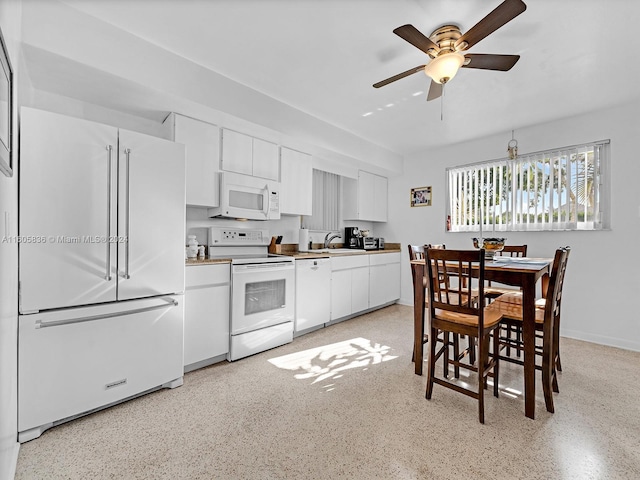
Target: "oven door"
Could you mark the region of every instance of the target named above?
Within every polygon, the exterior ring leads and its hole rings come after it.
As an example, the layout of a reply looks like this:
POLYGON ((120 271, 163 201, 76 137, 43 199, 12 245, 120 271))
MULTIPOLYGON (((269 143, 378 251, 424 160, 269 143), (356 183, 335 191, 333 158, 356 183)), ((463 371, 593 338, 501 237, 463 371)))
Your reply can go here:
POLYGON ((232 336, 287 322, 293 322, 294 314, 295 268, 292 261, 279 263, 265 263, 233 265, 232 270, 231 332, 232 336))

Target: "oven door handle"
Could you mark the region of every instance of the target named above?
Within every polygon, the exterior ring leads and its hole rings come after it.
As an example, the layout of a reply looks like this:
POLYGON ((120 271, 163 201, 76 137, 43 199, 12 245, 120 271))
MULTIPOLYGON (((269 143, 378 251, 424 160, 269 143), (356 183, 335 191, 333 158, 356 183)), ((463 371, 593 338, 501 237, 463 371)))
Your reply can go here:
POLYGON ((233 265, 233 272, 240 273, 244 271, 254 270, 267 271, 271 270, 276 271, 281 271, 287 269, 294 269, 294 265, 293 262, 284 262, 280 263, 274 262, 269 263, 249 264, 233 265))

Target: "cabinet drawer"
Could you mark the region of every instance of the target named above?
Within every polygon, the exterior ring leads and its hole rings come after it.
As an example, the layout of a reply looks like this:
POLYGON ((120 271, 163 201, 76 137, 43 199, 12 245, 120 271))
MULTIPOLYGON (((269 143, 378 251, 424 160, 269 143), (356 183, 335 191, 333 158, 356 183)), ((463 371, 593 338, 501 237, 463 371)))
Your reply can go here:
POLYGON ((351 255, 336 257, 331 257, 331 263, 332 271, 355 268, 360 267, 365 267, 369 266, 369 259, 370 255, 362 254, 357 254, 355 255, 351 255))
POLYGON ((393 253, 375 254, 370 255, 370 265, 380 265, 394 263, 401 263, 401 256, 400 252, 391 252, 393 253))
POLYGON ((219 264, 217 265, 195 265, 187 266, 185 270, 185 276, 186 288, 220 284, 230 284, 230 264, 219 264))

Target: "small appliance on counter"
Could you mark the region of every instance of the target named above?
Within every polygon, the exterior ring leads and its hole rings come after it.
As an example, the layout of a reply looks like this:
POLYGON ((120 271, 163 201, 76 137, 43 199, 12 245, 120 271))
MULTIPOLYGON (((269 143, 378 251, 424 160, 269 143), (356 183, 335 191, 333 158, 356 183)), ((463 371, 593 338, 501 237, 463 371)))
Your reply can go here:
POLYGON ((377 245, 377 239, 373 237, 362 237, 363 246, 362 248, 366 250, 375 250, 378 248, 377 245))
POLYGON ((344 248, 360 249, 364 248, 363 238, 358 227, 345 227, 344 244, 344 248))
POLYGON ((385 248, 385 239, 382 237, 380 237, 375 240, 377 240, 376 247, 379 250, 384 250, 385 248))

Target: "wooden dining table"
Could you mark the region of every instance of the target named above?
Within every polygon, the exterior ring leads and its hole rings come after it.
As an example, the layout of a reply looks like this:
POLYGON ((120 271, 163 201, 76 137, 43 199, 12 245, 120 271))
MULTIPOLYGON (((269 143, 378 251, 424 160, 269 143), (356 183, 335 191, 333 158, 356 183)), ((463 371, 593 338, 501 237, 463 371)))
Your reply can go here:
MULTIPOLYGON (((525 415, 531 419, 535 419, 535 310, 536 284, 541 281, 542 292, 546 291, 550 269, 553 259, 545 258, 516 258, 506 257, 495 261, 491 260, 485 262, 484 280, 520 287, 523 293, 523 331, 524 353, 524 387, 525 415)), ((414 289, 414 351, 415 371, 416 375, 422 375, 423 363, 423 342, 425 327, 425 304, 424 269, 425 259, 411 260, 414 289)))

